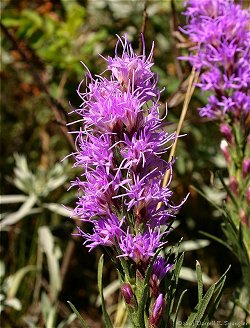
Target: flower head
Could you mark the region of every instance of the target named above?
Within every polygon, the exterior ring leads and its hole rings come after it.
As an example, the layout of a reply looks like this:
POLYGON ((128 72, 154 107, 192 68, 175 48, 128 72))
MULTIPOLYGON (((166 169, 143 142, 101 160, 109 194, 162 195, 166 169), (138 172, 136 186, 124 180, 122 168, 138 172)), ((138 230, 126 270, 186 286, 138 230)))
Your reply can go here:
POLYGON ((150 230, 144 234, 140 233, 134 236, 128 231, 125 235, 120 238, 119 246, 123 254, 119 257, 126 257, 132 259, 136 263, 142 262, 147 263, 154 255, 156 250, 166 244, 166 242, 161 241, 164 234, 160 233, 160 231, 154 231, 150 230))
POLYGON ((187 19, 187 24, 183 30, 196 45, 190 50, 190 55, 182 58, 189 61, 196 69, 201 71, 200 81, 197 85, 204 91, 213 91, 214 95, 209 98, 208 105, 200 109, 200 115, 208 117, 212 119, 222 117, 226 114, 231 113, 237 118, 247 115, 250 111, 249 97, 250 81, 250 69, 249 65, 250 57, 250 32, 249 28, 250 12, 244 9, 239 5, 230 0, 205 0, 201 1, 187 0, 185 4, 187 8, 185 12, 187 19))
POLYGON ((123 38, 118 37, 118 41, 116 46, 115 55, 114 57, 108 57, 107 61, 108 63, 108 70, 110 70, 112 74, 112 77, 118 81, 123 91, 132 90, 136 93, 141 100, 146 101, 153 99, 159 95, 159 91, 156 85, 157 80, 154 73, 152 72, 151 68, 153 65, 152 61, 153 51, 153 45, 150 54, 147 59, 145 52, 145 48, 143 36, 142 35, 143 49, 143 55, 137 55, 134 51, 125 34, 123 38), (123 50, 121 55, 118 54, 118 48, 120 44, 123 50))

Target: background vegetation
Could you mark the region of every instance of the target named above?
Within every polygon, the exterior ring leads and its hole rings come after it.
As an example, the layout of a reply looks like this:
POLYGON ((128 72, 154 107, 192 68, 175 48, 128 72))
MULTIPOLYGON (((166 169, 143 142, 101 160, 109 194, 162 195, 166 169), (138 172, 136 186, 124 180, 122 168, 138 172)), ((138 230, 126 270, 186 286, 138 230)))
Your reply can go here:
MULTIPOLYGON (((102 327, 100 303, 98 299, 96 269, 101 250, 90 253, 82 245, 82 240, 71 236, 77 222, 69 218, 70 214, 61 204, 73 207, 76 196, 76 190, 67 191, 70 182, 76 174, 71 157, 61 161, 74 150, 73 134, 68 134, 65 124, 75 119, 67 114, 81 103, 75 91, 79 82, 83 79, 85 70, 80 61, 84 62, 94 74, 102 72, 105 64, 99 53, 106 57, 113 54, 117 34, 127 33, 135 49, 141 49, 139 33, 144 32, 148 54, 154 39, 155 43, 154 59, 155 63, 154 70, 158 73, 160 86, 165 89, 161 95, 162 111, 168 103, 168 121, 173 123, 166 128, 173 132, 179 119, 190 71, 189 65, 178 62, 177 57, 187 51, 188 41, 178 30, 178 24, 184 24, 184 18, 181 14, 184 2, 165 0, 140 1, 134 0, 121 1, 115 0, 30 0, 12 1, 4 0, 1 4, 2 61, 1 70, 2 83, 1 88, 1 170, 2 174, 1 193, 2 218, 1 245, 1 327, 78 327, 79 323, 72 313, 67 301, 71 301, 85 317, 91 327, 102 327)), ((232 307, 230 300, 241 280, 241 272, 237 259, 224 247, 201 234, 200 230, 222 238, 220 213, 191 186, 201 190, 216 203, 221 203, 225 195, 215 174, 217 170, 225 171, 225 162, 219 150, 218 127, 215 122, 206 122, 197 115, 197 108, 206 102, 206 96, 196 90, 191 102, 182 133, 187 135, 178 142, 174 176, 172 184, 178 202, 190 191, 190 196, 177 218, 177 228, 170 236, 170 244, 178 242, 183 237, 185 256, 179 293, 188 288, 180 314, 180 320, 184 321, 191 309, 197 302, 196 286, 193 272, 198 258, 205 273, 204 279, 208 287, 231 265, 220 308, 216 314, 217 321, 227 319, 232 307)), ((105 261, 104 282, 107 287, 106 302, 110 313, 115 313, 120 296, 116 284, 116 273, 107 257, 105 261)), ((70 131, 77 130, 77 126, 68 125, 70 131)))

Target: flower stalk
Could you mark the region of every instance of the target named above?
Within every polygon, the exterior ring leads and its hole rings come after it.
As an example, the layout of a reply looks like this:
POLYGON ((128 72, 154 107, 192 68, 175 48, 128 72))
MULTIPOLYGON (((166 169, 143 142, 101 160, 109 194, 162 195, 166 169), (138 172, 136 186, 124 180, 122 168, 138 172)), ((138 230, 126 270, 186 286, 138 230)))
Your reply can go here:
POLYGON ((187 0, 184 14, 187 19, 187 25, 181 30, 188 36, 192 43, 189 55, 180 58, 189 61, 193 68, 200 72, 200 80, 197 84, 202 90, 210 93, 207 105, 199 109, 200 116, 219 121, 222 138, 221 145, 221 151, 225 158, 228 175, 228 183, 222 182, 227 192, 226 210, 230 218, 226 225, 224 230, 227 237, 241 263, 244 282, 247 287, 250 299, 250 287, 249 283, 250 269, 250 211, 248 195, 248 190, 250 182, 249 162, 250 156, 250 78, 250 53, 249 49, 250 35, 249 25, 250 21, 250 14, 248 10, 230 0, 207 0, 201 1, 187 0), (232 232, 236 229, 237 237, 232 237, 232 232))
POLYGON ((157 86, 157 77, 152 71, 153 45, 148 58, 145 54, 145 47, 143 38, 143 55, 135 54, 126 36, 118 39, 114 57, 106 57, 107 68, 103 74, 93 77, 88 70, 85 80, 86 90, 82 91, 82 81, 77 91, 83 102, 75 112, 82 117, 83 125, 76 138, 75 167, 82 168, 82 175, 72 182, 72 187, 78 188, 78 199, 73 215, 90 224, 93 230, 89 233, 78 228, 78 235, 83 237, 85 246, 91 251, 98 246, 107 248, 118 269, 121 283, 121 293, 126 304, 131 322, 138 328, 148 325, 150 308, 154 309, 150 325, 155 328, 160 321, 163 304, 161 283, 174 264, 168 263, 160 253, 167 243, 167 236, 175 216, 182 204, 176 206, 171 199, 173 194, 168 185, 161 185, 164 173, 172 171, 173 159, 169 161, 165 158, 167 151, 171 148, 177 137, 175 133, 168 134, 164 129, 164 124, 160 117, 158 103, 160 92, 157 86), (122 47, 122 55, 118 54, 118 47, 122 47))

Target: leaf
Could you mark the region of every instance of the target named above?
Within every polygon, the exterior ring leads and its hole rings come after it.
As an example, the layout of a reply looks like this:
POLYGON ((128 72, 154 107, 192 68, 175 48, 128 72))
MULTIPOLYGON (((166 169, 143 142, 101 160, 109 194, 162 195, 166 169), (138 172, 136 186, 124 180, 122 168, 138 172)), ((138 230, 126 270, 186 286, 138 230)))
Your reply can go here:
POLYGON ((19 299, 15 298, 9 298, 11 299, 6 299, 4 303, 5 306, 8 306, 18 311, 20 311, 22 309, 22 305, 19 299))
POLYGON ((198 286, 198 303, 200 303, 202 299, 203 295, 203 281, 201 267, 199 262, 197 260, 196 263, 196 270, 198 286))
POLYGON ((78 311, 73 304, 69 301, 67 301, 67 302, 76 316, 80 322, 83 328, 89 328, 89 327, 78 311))
POLYGON ((51 306, 49 310, 48 315, 46 319, 45 327, 48 328, 55 327, 56 315, 56 310, 55 306, 51 306))
POLYGON ((31 265, 29 265, 18 270, 16 273, 12 275, 7 278, 7 298, 10 299, 14 298, 15 297, 18 290, 21 282, 22 280, 28 272, 37 270, 36 269, 36 267, 31 265))
POLYGON ((227 192, 229 196, 234 204, 237 210, 238 209, 239 211, 239 205, 236 200, 232 192, 228 186, 226 184, 223 178, 223 177, 220 172, 217 172, 217 174, 224 188, 227 192))
POLYGON ((175 311, 176 313, 174 321, 173 327, 176 328, 176 325, 178 316, 179 308, 181 304, 182 300, 184 296, 187 291, 187 290, 188 289, 184 290, 181 294, 177 304, 176 311, 175 311))
POLYGON ((65 320, 61 321, 57 327, 58 328, 62 328, 66 327, 65 328, 69 327, 70 324, 77 319, 77 315, 74 313, 73 313, 65 320))
POLYGON ((12 225, 16 223, 29 214, 31 210, 35 204, 37 200, 36 196, 31 194, 21 206, 18 211, 6 215, 4 219, 2 219, 1 223, 1 227, 4 228, 10 225, 12 225))
POLYGON ((138 313, 139 323, 140 327, 145 327, 144 313, 145 305, 147 300, 149 288, 149 282, 153 266, 155 260, 158 255, 161 251, 162 249, 160 248, 155 254, 150 263, 150 264, 147 269, 145 275, 143 292, 142 292, 139 304, 138 305, 138 313))
POLYGON ((174 272, 175 276, 176 284, 178 281, 182 265, 184 258, 184 253, 182 253, 179 258, 175 266, 174 272))
POLYGON ((221 244, 227 248, 231 251, 233 252, 233 250, 228 243, 225 242, 219 238, 208 233, 203 231, 199 231, 199 233, 205 236, 210 238, 215 241, 221 244))
POLYGON ((0 261, 0 281, 5 275, 5 263, 2 261, 0 261))
MULTIPOLYGON (((119 289, 120 285, 120 281, 117 279, 112 282, 107 286, 103 289, 103 293, 104 299, 106 299, 116 291, 119 289)), ((96 306, 100 306, 101 304, 101 296, 99 295, 96 302, 96 306)))
POLYGON ((43 207, 48 209, 52 212, 53 212, 62 216, 68 217, 73 213, 68 209, 59 204, 55 203, 45 203, 44 202, 43 207))
POLYGON ((202 318, 210 300, 213 295, 215 287, 215 284, 211 286, 205 295, 200 303, 198 303, 194 310, 190 315, 185 323, 184 327, 191 327, 191 326, 195 328, 199 325, 200 321, 202 318))
POLYGON ((56 253, 56 249, 54 246, 54 239, 52 234, 47 226, 43 226, 38 229, 39 241, 42 248, 47 257, 48 267, 50 279, 50 288, 52 301, 55 301, 57 297, 58 293, 61 289, 61 280, 58 257, 56 253))
POLYGON ((102 275, 103 271, 103 264, 104 260, 103 259, 104 255, 102 254, 99 260, 98 267, 98 285, 99 291, 101 298, 102 309, 103 315, 104 320, 106 328, 112 328, 112 324, 110 320, 109 316, 106 310, 104 298, 103 293, 102 275))
POLYGON ((0 198, 0 204, 5 204, 18 203, 26 201, 28 197, 24 195, 20 195, 22 194, 18 195, 1 195, 0 198))

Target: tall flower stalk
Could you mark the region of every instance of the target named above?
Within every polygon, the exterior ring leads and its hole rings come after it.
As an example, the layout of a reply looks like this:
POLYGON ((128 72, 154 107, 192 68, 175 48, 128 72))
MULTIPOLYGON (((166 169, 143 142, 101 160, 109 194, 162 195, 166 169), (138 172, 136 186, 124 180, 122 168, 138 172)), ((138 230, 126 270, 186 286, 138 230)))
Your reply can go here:
POLYGON ((75 166, 82 168, 82 175, 71 183, 78 188, 78 200, 73 215, 79 217, 82 221, 91 223, 92 229, 90 234, 78 228, 79 236, 83 237, 85 246, 92 250, 99 245, 105 247, 115 263, 118 270, 121 283, 121 292, 129 310, 131 320, 135 327, 141 327, 140 321, 148 320, 149 327, 158 327, 163 315, 164 299, 160 285, 162 280, 172 267, 159 253, 167 243, 167 235, 174 218, 182 203, 176 206, 171 199, 173 194, 169 187, 170 179, 166 186, 162 186, 162 178, 167 170, 172 171, 173 159, 170 163, 164 159, 164 155, 171 146, 175 139, 175 133, 168 134, 164 129, 164 125, 159 115, 159 107, 158 103, 160 92, 157 86, 157 76, 151 71, 153 50, 153 45, 148 58, 145 54, 145 46, 142 55, 136 55, 126 37, 118 39, 114 57, 106 58, 107 68, 104 73, 99 76, 93 77, 89 71, 86 76, 86 90, 82 92, 82 82, 77 91, 83 102, 76 112, 82 117, 83 125, 76 140, 75 166), (144 282, 148 275, 148 299, 143 309, 143 313, 140 318, 140 305, 146 287, 144 282), (122 49, 122 55, 118 55, 119 45, 122 49))
POLYGON ((222 181, 227 191, 228 196, 226 202, 227 222, 223 229, 228 239, 229 244, 233 249, 240 261, 245 285, 250 298, 250 208, 249 204, 250 200, 250 108, 250 25, 250 14, 248 10, 230 0, 205 0, 201 1, 187 0, 185 13, 187 20, 187 24, 182 31, 187 34, 192 43, 189 55, 181 58, 189 61, 191 65, 201 72, 200 81, 197 85, 202 90, 210 93, 207 105, 199 109, 200 116, 219 121, 221 136, 221 150, 226 160, 229 179, 228 183, 222 181))

